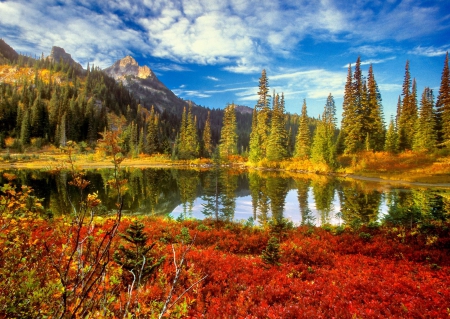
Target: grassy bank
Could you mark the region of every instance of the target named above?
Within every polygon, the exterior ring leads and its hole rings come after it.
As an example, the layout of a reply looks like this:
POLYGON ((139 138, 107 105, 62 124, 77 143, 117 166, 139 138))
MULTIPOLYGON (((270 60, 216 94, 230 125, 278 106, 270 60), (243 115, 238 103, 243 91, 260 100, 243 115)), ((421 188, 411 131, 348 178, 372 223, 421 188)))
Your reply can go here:
MULTIPOLYGON (((433 154, 413 152, 406 152, 399 154, 392 154, 385 152, 363 152, 353 155, 343 155, 338 157, 335 169, 327 165, 314 163, 309 160, 292 159, 279 162, 272 162, 264 160, 256 164, 249 164, 244 157, 235 157, 229 162, 237 168, 250 168, 326 174, 333 173, 340 175, 354 175, 385 180, 427 183, 431 184, 450 183, 450 157, 433 154)), ((59 165, 67 160, 67 155, 54 147, 38 150, 29 150, 24 153, 13 153, 3 150, 0 154, 0 169, 15 168, 50 168, 59 165)), ((213 162, 209 159, 181 160, 173 160, 167 155, 158 154, 153 156, 141 155, 135 158, 126 158, 123 163, 124 166, 135 167, 178 167, 207 168, 213 162)), ((101 153, 87 152, 80 152, 73 157, 78 168, 90 168, 113 167, 111 159, 101 153)))

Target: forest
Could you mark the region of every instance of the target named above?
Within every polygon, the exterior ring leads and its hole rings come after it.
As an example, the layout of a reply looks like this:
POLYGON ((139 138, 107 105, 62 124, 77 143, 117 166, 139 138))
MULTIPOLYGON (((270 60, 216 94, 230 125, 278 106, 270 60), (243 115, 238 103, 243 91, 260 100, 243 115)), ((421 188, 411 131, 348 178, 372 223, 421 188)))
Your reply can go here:
POLYGON ((342 156, 367 152, 391 154, 398 154, 411 151, 445 155, 450 137, 450 78, 448 64, 448 53, 445 59, 440 88, 435 103, 434 92, 426 86, 418 102, 417 84, 409 72, 409 61, 406 62, 404 80, 395 118, 385 121, 381 96, 371 65, 366 78, 362 73, 360 57, 353 66, 349 65, 344 95, 342 120, 339 127, 336 121, 336 107, 332 93, 328 96, 322 115, 317 119, 308 116, 306 99, 299 115, 286 113, 284 106, 284 93, 270 92, 268 75, 263 69, 259 82, 257 102, 252 115, 235 111, 236 105, 227 105, 223 110, 206 108, 188 103, 170 110, 160 110, 151 105, 142 105, 122 83, 117 83, 98 68, 88 65, 86 72, 63 61, 56 62, 44 57, 36 58, 18 55, 9 46, 9 51, 3 47, 3 59, 8 62, 1 66, 3 73, 9 74, 0 85, 0 146, 5 149, 22 152, 28 148, 39 149, 47 145, 59 147, 70 141, 78 142, 84 150, 94 150, 100 132, 118 129, 121 133, 121 144, 125 156, 135 158, 142 154, 146 155, 163 154, 175 160, 187 160, 217 157, 227 161, 235 159, 246 161, 252 166, 295 168, 310 170, 311 166, 320 167, 316 170, 333 171, 343 166, 342 156))

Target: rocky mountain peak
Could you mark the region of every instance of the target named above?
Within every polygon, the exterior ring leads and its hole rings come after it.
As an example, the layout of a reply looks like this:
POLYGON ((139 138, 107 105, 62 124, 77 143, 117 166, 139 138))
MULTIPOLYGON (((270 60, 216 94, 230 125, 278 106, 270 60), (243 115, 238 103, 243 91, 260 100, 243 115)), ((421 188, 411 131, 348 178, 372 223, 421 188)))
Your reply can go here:
POLYGON ((138 78, 145 79, 150 78, 154 80, 155 76, 151 69, 147 66, 140 66, 134 58, 130 56, 127 56, 122 59, 117 61, 111 66, 105 69, 104 71, 117 80, 124 81, 126 76, 133 76, 138 78))
POLYGON ((120 60, 119 61, 119 66, 122 67, 126 67, 130 65, 133 66, 138 66, 138 64, 136 60, 132 57, 128 55, 124 58, 120 60))
POLYGON ((60 47, 54 46, 53 46, 50 54, 49 59, 54 62, 58 62, 61 60, 65 62, 66 63, 68 63, 74 67, 81 69, 82 69, 82 66, 78 63, 74 61, 69 53, 66 53, 64 49, 60 47))

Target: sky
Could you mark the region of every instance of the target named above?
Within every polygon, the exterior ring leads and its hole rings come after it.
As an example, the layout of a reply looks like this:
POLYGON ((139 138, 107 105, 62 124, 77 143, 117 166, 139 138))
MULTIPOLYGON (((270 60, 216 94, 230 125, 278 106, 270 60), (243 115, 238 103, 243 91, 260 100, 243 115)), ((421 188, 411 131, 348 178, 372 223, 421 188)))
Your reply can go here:
POLYGON ((252 107, 256 104, 259 78, 263 69, 267 72, 271 92, 284 93, 287 112, 300 113, 302 104, 305 98, 309 116, 317 117, 322 113, 327 97, 330 93, 334 96, 339 121, 342 113, 342 100, 349 63, 353 66, 360 55, 364 77, 371 63, 381 94, 386 121, 395 114, 398 97, 401 93, 406 61, 409 60, 411 76, 417 80, 419 101, 424 87, 431 87, 437 97, 446 53, 450 48, 450 0, 427 1, 417 0, 299 0, 295 1, 275 0, 106 0, 102 1, 84 0, 0 0, 0 36, 19 53, 37 55, 50 55, 52 46, 62 47, 84 66, 89 62, 104 69, 127 55, 133 56, 139 64, 149 66, 166 86, 180 97, 211 108, 222 108, 231 103, 252 107))

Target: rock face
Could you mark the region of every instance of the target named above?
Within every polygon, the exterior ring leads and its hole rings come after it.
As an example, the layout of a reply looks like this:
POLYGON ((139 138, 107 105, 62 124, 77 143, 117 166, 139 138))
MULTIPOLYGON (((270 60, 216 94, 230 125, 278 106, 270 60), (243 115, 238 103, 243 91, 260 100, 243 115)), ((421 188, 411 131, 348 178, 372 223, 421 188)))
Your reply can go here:
POLYGON ((179 98, 160 81, 148 66, 140 66, 134 58, 130 56, 127 56, 122 59, 117 61, 111 66, 103 70, 107 74, 115 79, 116 81, 121 82, 139 99, 141 104, 142 104, 149 109, 152 105, 160 111, 166 110, 175 114, 181 114, 183 107, 187 106, 187 102, 179 98))
POLYGON ((81 65, 73 60, 70 54, 66 53, 64 49, 53 45, 49 59, 54 62, 58 62, 61 60, 65 62, 65 63, 69 63, 73 67, 80 69, 80 70, 83 69, 81 65))
POLYGON ((156 77, 150 68, 146 66, 141 67, 134 58, 130 56, 126 56, 126 57, 122 59, 115 62, 112 66, 105 69, 104 71, 111 76, 117 80, 126 81, 126 76, 133 76, 141 79, 145 79, 150 78, 157 81, 156 77))

